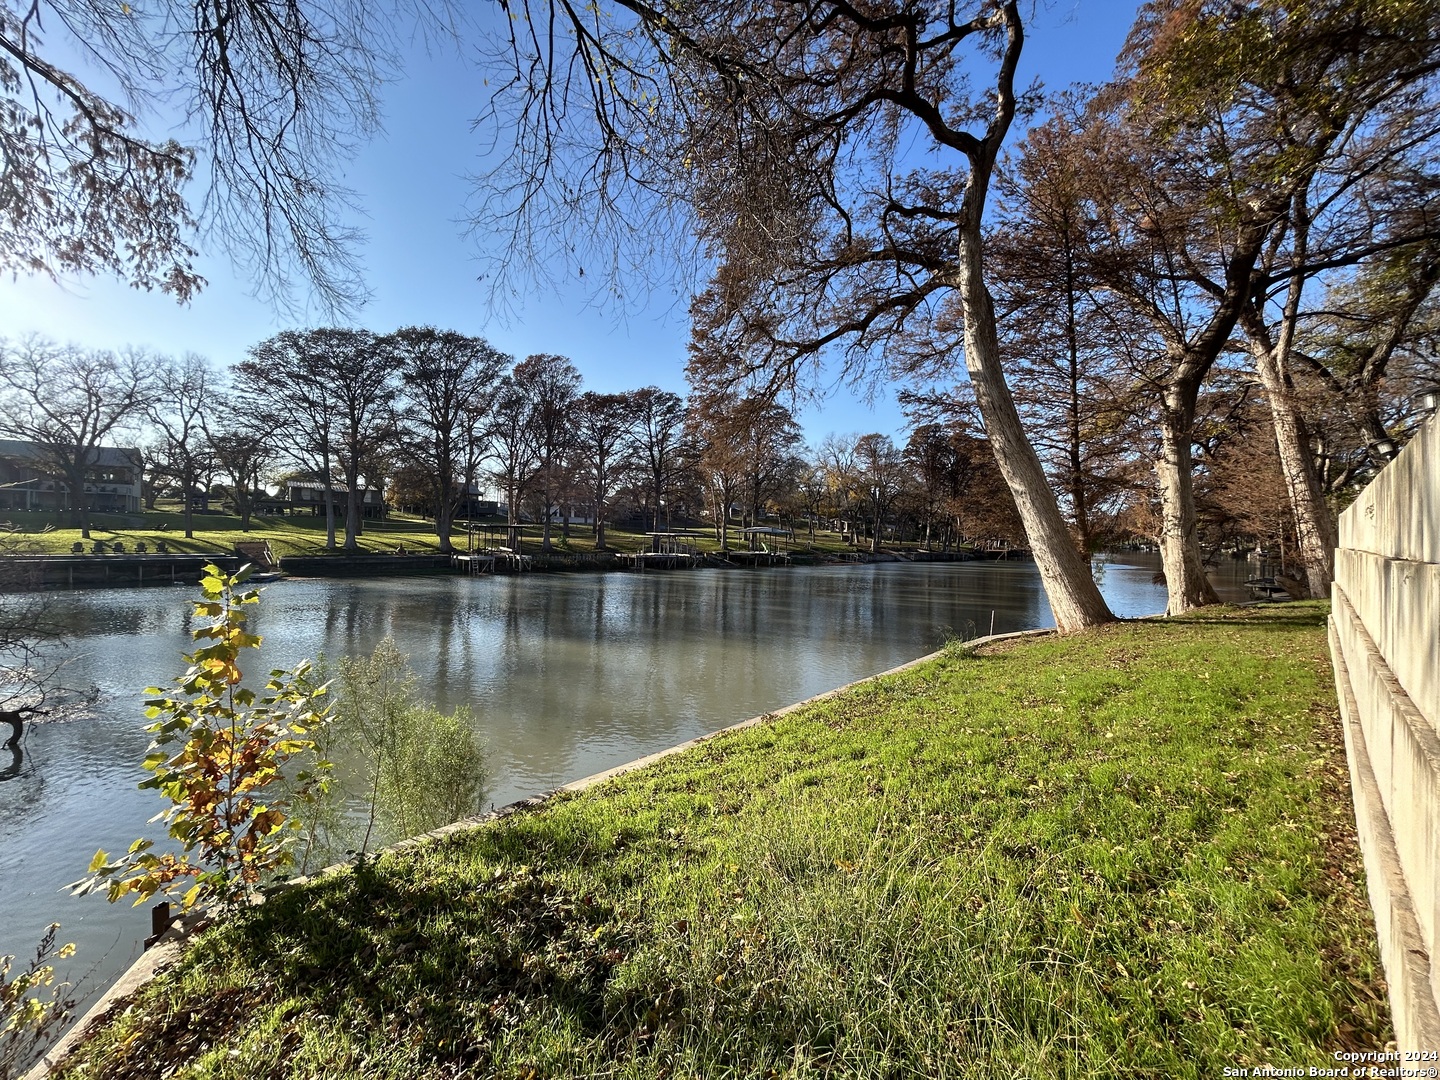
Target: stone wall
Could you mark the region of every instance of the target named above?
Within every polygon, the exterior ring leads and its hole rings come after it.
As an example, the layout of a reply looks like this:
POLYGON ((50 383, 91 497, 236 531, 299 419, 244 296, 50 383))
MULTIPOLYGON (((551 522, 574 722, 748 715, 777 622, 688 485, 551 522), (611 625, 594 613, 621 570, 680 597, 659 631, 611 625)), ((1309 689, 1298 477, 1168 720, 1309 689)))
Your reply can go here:
POLYGON ((1340 519, 1330 636, 1368 887, 1387 977, 1398 1044, 1402 1050, 1440 1050, 1440 957, 1440 774, 1440 522, 1440 415, 1432 415, 1414 440, 1372 482, 1340 519))

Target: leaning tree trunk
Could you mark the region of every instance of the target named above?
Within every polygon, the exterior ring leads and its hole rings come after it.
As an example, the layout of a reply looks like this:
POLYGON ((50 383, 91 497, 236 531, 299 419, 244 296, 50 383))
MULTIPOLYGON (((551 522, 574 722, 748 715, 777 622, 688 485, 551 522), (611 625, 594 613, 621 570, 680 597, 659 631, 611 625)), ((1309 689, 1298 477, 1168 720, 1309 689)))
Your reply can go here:
POLYGON ((1193 395, 1184 387, 1170 387, 1161 408, 1161 455, 1154 464, 1160 490, 1161 514, 1160 554, 1168 593, 1167 615, 1175 615, 1204 605, 1218 603, 1218 598, 1206 576, 1198 542, 1198 521, 1193 495, 1191 443, 1194 411, 1193 395))
POLYGON ((24 722, 23 713, 28 710, 18 710, 0 711, 0 723, 8 723, 11 728, 11 736, 2 745, 8 748, 15 748, 19 746, 24 734, 24 722))
POLYGON ((1304 568, 1309 596, 1322 599, 1328 597, 1334 573, 1334 525, 1309 445, 1302 418, 1295 406, 1292 394, 1274 352, 1252 337, 1251 350, 1270 404, 1281 470, 1295 523, 1299 556, 1304 568))
POLYGON ((1060 632, 1073 632, 1115 621, 1092 576, 1089 561, 1078 552, 1040 462, 1023 429, 1012 396, 1003 376, 992 299, 985 285, 982 270, 983 245, 977 212, 960 228, 959 265, 956 284, 963 303, 965 360, 997 465, 1012 494, 1060 632))
POLYGON ((1334 571, 1335 526, 1309 445, 1303 419, 1295 403, 1294 388, 1289 369, 1301 311, 1301 299, 1307 280, 1303 268, 1308 256, 1311 219, 1306 187, 1298 190, 1292 207, 1294 242, 1291 254, 1291 272, 1277 333, 1272 334, 1264 316, 1263 296, 1243 309, 1240 317, 1270 406, 1280 466, 1296 528, 1297 548, 1311 598, 1328 598, 1334 571))

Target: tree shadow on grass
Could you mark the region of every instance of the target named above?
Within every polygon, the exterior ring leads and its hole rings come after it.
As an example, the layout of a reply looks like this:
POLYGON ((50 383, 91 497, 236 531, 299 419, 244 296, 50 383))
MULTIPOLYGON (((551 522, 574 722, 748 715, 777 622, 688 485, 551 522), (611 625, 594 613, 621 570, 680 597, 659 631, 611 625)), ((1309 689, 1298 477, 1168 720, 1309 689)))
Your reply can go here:
MULTIPOLYGON (((261 1030, 276 1028, 283 1034, 267 1049, 274 1066, 251 1060, 244 1075, 290 1075, 288 1060, 304 1043, 306 1025, 338 1032, 368 1059, 401 1054, 419 1070, 484 1071, 505 1033, 538 1015, 549 1015, 553 1024, 592 1036, 606 1027, 606 983, 632 949, 631 933, 613 909, 589 895, 574 895, 542 870, 508 864, 443 877, 424 863, 409 857, 382 870, 370 864, 286 891, 210 932, 195 945, 157 1000, 131 1009, 140 1033, 102 1050, 106 1076, 118 1080, 159 1076, 212 1047, 229 1044, 250 1055, 261 1030)), ((474 856, 474 835, 465 838, 474 856)))

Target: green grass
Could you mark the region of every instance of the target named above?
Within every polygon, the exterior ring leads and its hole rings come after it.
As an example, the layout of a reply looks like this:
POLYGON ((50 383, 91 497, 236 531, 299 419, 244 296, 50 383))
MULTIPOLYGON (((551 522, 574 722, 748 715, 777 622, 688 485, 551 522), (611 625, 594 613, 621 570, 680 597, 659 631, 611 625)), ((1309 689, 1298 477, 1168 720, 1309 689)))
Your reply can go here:
POLYGON ((300 887, 207 934, 90 1043, 68 1077, 781 1077, 1219 1077, 1226 1067, 1330 1065, 1334 1049, 1379 1048, 1391 1036, 1361 874, 1323 633, 1323 604, 1234 609, 952 656, 697 748, 578 796, 300 887))
MULTIPOLYGON (((252 516, 250 530, 241 531, 239 516, 220 513, 197 513, 192 516, 193 538, 185 538, 183 513, 161 509, 140 515, 92 515, 91 540, 120 541, 132 552, 137 541, 143 541, 153 550, 156 542, 163 539, 174 552, 229 552, 236 542, 267 540, 277 557, 325 554, 325 520, 322 515, 252 516), (138 528, 132 524, 137 516, 144 520, 138 528)), ((366 521, 359 545, 363 552, 387 553, 402 545, 410 551, 431 552, 439 550, 434 521, 397 513, 383 521, 366 521)), ((82 540, 79 530, 62 526, 54 514, 0 512, 0 524, 12 524, 19 530, 10 534, 12 541, 39 553, 68 554, 73 544, 82 540)), ((552 528, 553 551, 560 553, 588 553, 596 549, 588 526, 572 526, 570 539, 562 539, 558 525, 552 528)), ((646 535, 607 527, 608 549, 623 552, 642 550, 649 544, 646 535)), ((818 533, 813 551, 837 555, 853 549, 836 533, 818 533)), ((522 549, 528 554, 540 552, 542 527, 530 524, 522 529, 522 549)), ((696 529, 688 540, 703 551, 719 551, 712 529, 696 529)), ((464 529, 452 530, 452 545, 463 552, 468 542, 464 529)), ((797 533, 794 551, 811 550, 807 534, 797 533)), ((344 544, 343 513, 337 517, 336 544, 344 544)), ((732 549, 743 546, 734 532, 729 539, 732 549)))

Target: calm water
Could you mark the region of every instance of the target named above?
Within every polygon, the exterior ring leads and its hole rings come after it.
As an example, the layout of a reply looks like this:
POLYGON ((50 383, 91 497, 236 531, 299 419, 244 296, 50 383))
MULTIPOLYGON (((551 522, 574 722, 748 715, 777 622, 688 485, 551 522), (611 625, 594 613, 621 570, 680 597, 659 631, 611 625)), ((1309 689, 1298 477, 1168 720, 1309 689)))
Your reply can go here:
MULTIPOLYGON (((282 582, 268 587, 250 626, 265 638, 255 673, 313 656, 366 653, 388 635, 407 653, 424 689, 442 708, 470 705, 489 747, 490 799, 496 806, 618 764, 913 659, 936 648, 948 637, 995 632, 1054 625, 1033 565, 1024 563, 964 564, 890 564, 767 571, 721 570, 679 573, 282 582)), ((121 853, 162 805, 156 794, 135 789, 147 743, 140 701, 143 688, 167 682, 180 670, 179 655, 190 649, 189 588, 77 592, 56 597, 75 634, 66 684, 99 686, 99 706, 82 721, 33 725, 27 734, 24 774, 0 786, 0 953, 28 953, 50 920, 80 946, 72 979, 94 966, 82 988, 97 994, 132 960, 149 925, 144 910, 63 895, 63 884, 80 877, 96 848, 121 853)), ((1134 616, 1164 610, 1153 556, 1108 556, 1101 586, 1116 613, 1134 616)), ((1225 563, 1222 587, 1243 581, 1245 565, 1225 563)))

